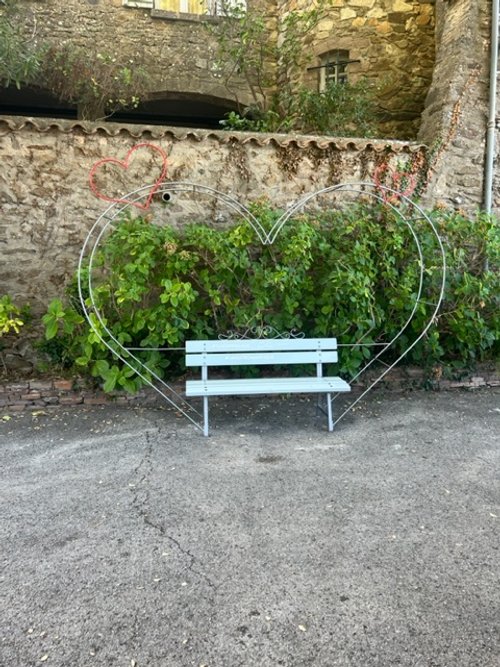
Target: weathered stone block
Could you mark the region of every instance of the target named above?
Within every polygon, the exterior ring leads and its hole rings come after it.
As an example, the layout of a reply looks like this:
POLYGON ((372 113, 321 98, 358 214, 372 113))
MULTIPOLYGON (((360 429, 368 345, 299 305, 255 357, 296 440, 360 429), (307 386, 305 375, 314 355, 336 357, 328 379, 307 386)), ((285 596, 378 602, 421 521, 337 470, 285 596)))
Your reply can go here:
POLYGON ((392 0, 392 8, 394 12, 409 12, 413 11, 413 5, 403 0, 392 0))
POLYGON ((340 19, 342 20, 346 20, 351 19, 356 17, 356 11, 348 7, 341 9, 340 15, 340 19))
POLYGON ((71 391, 73 388, 73 381, 71 380, 54 380, 53 385, 56 390, 65 391, 71 391))
POLYGON ((84 400, 84 396, 61 396, 59 399, 59 404, 62 405, 73 405, 82 404, 84 400))
POLYGON ((376 6, 368 12, 367 11, 366 17, 369 18, 373 18, 377 19, 388 16, 387 15, 387 11, 380 7, 376 6))
POLYGON ((31 380, 29 383, 29 389, 32 391, 50 391, 53 387, 52 381, 48 380, 31 380))
POLYGON ((84 404, 93 405, 105 405, 109 403, 110 403, 110 399, 107 397, 103 395, 104 396, 85 396, 83 400, 84 404))
POLYGON ((47 405, 58 405, 59 403, 59 396, 44 396, 43 398, 43 402, 47 405))
POLYGON ((389 21, 383 21, 381 22, 380 22, 376 25, 376 29, 377 33, 386 35, 392 32, 392 27, 389 21))
POLYGON ((27 382, 23 383, 18 383, 10 384, 6 385, 4 390, 8 392, 9 392, 9 394, 25 392, 25 391, 29 390, 29 384, 30 383, 27 382))
POLYGON ((349 0, 349 5, 353 7, 358 7, 371 8, 375 5, 375 0, 349 0))

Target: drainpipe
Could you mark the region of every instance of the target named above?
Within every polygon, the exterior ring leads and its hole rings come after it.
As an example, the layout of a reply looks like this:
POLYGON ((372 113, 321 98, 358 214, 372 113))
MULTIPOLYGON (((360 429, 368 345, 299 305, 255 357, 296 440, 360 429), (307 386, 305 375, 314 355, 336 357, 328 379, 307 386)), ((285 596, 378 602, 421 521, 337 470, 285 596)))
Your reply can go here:
POLYGON ((499 28, 499 0, 492 0, 491 37, 490 60, 490 74, 489 81, 490 85, 489 100, 489 110, 487 130, 485 166, 484 177, 484 210, 490 215, 492 208, 493 181, 494 175, 495 145, 496 109, 497 85, 498 59, 499 36, 498 34, 499 28))

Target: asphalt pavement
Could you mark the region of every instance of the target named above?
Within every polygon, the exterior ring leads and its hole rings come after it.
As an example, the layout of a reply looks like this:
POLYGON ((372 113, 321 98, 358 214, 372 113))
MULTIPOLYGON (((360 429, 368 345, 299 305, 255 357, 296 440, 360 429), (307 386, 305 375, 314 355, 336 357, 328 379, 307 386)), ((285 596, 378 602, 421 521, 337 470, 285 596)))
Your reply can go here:
POLYGON ((500 667, 500 391, 492 389, 473 392, 374 392, 330 434, 309 399, 220 399, 212 403, 213 436, 205 438, 173 410, 156 408, 92 407, 33 411, 0 419, 0 666, 5 667, 203 667, 393 667, 500 667))

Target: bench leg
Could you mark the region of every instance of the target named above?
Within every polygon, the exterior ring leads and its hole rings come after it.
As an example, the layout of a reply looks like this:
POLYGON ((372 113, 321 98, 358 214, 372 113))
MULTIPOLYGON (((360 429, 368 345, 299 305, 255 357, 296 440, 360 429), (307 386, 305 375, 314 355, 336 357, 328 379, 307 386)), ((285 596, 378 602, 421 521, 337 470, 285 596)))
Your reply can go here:
POLYGON ((334 426, 333 428, 332 407, 332 403, 331 394, 329 393, 326 395, 327 403, 328 426, 328 428, 329 432, 333 431, 334 426))
POLYGON ((205 437, 208 436, 209 432, 208 419, 208 397, 203 397, 203 405, 204 421, 204 425, 203 432, 205 437))

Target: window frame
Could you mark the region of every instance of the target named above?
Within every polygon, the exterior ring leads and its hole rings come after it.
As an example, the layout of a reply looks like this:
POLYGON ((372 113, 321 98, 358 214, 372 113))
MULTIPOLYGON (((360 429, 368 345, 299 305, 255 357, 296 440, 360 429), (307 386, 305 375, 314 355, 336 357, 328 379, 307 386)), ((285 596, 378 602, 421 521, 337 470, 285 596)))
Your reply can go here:
POLYGON ((227 16, 224 6, 237 8, 243 12, 247 10, 247 0, 206 0, 206 11, 195 12, 189 11, 189 0, 178 0, 179 8, 176 10, 165 10, 158 6, 160 3, 155 0, 122 0, 122 6, 129 8, 134 8, 151 9, 154 14, 159 16, 159 13, 167 13, 172 16, 181 15, 195 17, 204 17, 219 18, 227 16))
POLYGON ((341 83, 347 83, 349 79, 347 69, 350 59, 350 53, 348 49, 333 49, 320 55, 319 77, 318 86, 319 92, 324 92, 330 82, 341 83), (342 68, 340 72, 338 68, 342 68))
POLYGON ((154 9, 154 0, 122 0, 122 5, 129 8, 139 8, 154 9))

